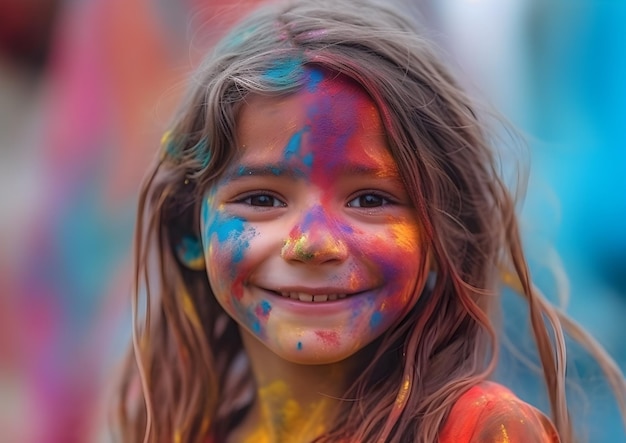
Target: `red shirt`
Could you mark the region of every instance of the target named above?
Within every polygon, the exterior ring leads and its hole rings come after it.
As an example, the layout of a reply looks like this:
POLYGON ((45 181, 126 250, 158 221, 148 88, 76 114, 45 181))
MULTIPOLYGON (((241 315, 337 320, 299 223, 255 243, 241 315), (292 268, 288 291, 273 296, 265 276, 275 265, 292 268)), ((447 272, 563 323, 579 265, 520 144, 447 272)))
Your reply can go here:
POLYGON ((559 443, 560 439, 552 423, 542 412, 519 399, 509 390, 503 386, 492 382, 483 382, 464 393, 452 408, 450 415, 441 431, 439 443, 559 443))

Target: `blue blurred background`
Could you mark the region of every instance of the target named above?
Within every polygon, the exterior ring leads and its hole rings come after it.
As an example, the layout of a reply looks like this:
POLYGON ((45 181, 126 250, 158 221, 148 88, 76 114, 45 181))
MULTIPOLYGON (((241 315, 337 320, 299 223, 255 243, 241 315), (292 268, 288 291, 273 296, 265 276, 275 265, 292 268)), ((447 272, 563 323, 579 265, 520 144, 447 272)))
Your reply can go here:
MULTIPOLYGON (((129 340, 130 251, 137 189, 190 71, 204 51, 228 25, 258 0, 0 0, 0 289, 0 434, 5 442, 107 442, 108 402, 115 393, 112 383, 129 340)), ((464 85, 494 105, 528 137, 530 174, 525 202, 521 208, 522 226, 533 271, 541 288, 553 299, 559 288, 571 291, 567 312, 594 334, 624 370, 626 363, 625 327, 626 309, 626 43, 626 1, 614 0, 404 0, 406 6, 419 8, 432 36, 455 64, 464 85)), ((598 384, 598 371, 580 349, 574 349, 575 366, 590 400, 584 427, 589 442, 626 441, 626 435, 606 388, 598 384)), ((519 306, 509 302, 503 319, 509 330, 519 306)), ((535 389, 521 371, 518 389, 535 389)))

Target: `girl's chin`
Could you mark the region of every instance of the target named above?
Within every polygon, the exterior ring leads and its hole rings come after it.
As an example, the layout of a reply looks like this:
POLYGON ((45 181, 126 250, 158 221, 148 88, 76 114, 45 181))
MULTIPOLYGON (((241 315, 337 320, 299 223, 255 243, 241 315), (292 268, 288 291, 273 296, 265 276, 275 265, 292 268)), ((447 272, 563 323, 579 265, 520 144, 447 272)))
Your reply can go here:
POLYGON ((318 330, 307 331, 295 339, 281 340, 277 342, 273 342, 270 340, 263 340, 264 345, 272 352, 281 358, 292 363, 308 365, 321 365, 338 363, 351 357, 364 348, 366 344, 372 341, 376 337, 362 337, 358 342, 354 340, 353 335, 341 331, 317 329, 318 330))

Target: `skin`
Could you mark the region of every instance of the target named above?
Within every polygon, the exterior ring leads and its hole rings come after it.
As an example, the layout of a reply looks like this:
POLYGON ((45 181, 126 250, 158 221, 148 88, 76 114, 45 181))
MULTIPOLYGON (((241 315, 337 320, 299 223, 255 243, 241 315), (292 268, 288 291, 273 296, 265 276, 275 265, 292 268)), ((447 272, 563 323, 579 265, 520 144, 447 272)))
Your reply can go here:
POLYGON ((335 402, 329 399, 341 396, 351 369, 359 365, 358 353, 411 310, 423 288, 428 264, 421 252, 420 227, 388 147, 378 110, 367 94, 348 79, 309 69, 307 86, 297 93, 279 97, 249 95, 238 118, 236 133, 241 155, 207 193, 202 210, 202 237, 208 276, 216 299, 239 325, 259 389, 256 403, 242 428, 249 434, 269 436, 269 441, 286 441, 284 429, 302 429, 303 416, 308 424, 305 434, 312 438, 324 430, 317 425, 326 422, 335 402))

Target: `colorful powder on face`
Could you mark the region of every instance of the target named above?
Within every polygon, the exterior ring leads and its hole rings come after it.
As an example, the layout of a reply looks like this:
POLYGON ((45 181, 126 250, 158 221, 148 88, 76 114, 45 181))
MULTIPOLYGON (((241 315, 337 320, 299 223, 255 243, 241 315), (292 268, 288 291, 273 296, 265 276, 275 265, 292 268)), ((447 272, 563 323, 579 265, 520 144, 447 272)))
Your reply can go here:
MULTIPOLYGON (((292 135, 287 144, 283 153, 284 160, 289 160, 292 158, 298 158, 300 157, 303 134, 309 131, 309 127, 305 126, 304 128, 297 132, 292 135)), ((306 156, 312 156, 312 153, 306 156)), ((312 158, 311 161, 312 164, 312 158)))
POLYGON ((241 272, 239 274, 233 283, 231 288, 231 292, 235 299, 240 300, 242 299, 244 290, 243 289, 243 282, 245 273, 241 272))
POLYGON ((258 315, 257 311, 259 310, 257 305, 257 309, 253 310, 252 307, 246 307, 237 303, 237 310, 244 314, 246 319, 246 323, 254 334, 258 336, 262 336, 262 327, 261 320, 258 315))
POLYGON ((303 164, 309 168, 311 168, 313 163, 314 157, 313 153, 308 153, 310 154, 305 155, 302 159, 303 164))
POLYGON ((244 235, 245 230, 245 220, 238 217, 228 217, 219 212, 213 221, 207 228, 206 238, 210 240, 215 235, 219 243, 231 242, 232 248, 232 262, 236 264, 243 260, 244 252, 249 246, 248 236, 244 235))
POLYGON ((419 232, 414 223, 407 221, 403 223, 398 223, 397 221, 393 223, 390 222, 389 227, 394 240, 394 245, 407 251, 414 251, 419 241, 419 232))
POLYGON ((272 308, 270 303, 266 300, 262 300, 260 304, 257 307, 255 311, 257 316, 265 318, 268 317, 270 312, 272 308))
POLYGON ((307 116, 310 127, 310 136, 307 142, 312 146, 321 147, 315 150, 315 157, 311 165, 315 172, 312 178, 313 183, 327 188, 332 185, 337 176, 338 169, 354 156, 356 160, 363 156, 363 149, 359 141, 353 139, 354 134, 365 121, 370 123, 371 119, 363 118, 363 114, 371 109, 371 105, 365 103, 363 99, 351 85, 342 81, 336 81, 325 77, 323 71, 311 70, 309 74, 310 80, 307 93, 311 94, 310 102, 307 107, 307 116))
POLYGON ((297 350, 302 350, 303 347, 302 342, 299 341, 297 344, 297 350))
POLYGON ((323 72, 318 69, 312 69, 308 71, 308 77, 307 88, 308 92, 313 93, 317 91, 319 85, 324 78, 323 72))
POLYGON ((290 233, 288 239, 285 243, 280 254, 284 257, 289 256, 302 261, 308 261, 314 259, 318 253, 328 257, 337 257, 342 256, 346 247, 344 243, 339 240, 338 232, 347 233, 353 230, 345 225, 338 226, 339 222, 328 215, 322 206, 315 206, 305 214, 301 224, 294 227, 290 233))
POLYGON ((298 260, 304 261, 308 261, 314 258, 314 253, 307 249, 308 240, 308 236, 301 233, 296 239, 292 240, 290 235, 290 241, 286 243, 282 253, 286 253, 291 246, 292 246, 294 255, 298 260))
POLYGON ((371 317, 370 320, 370 327, 373 329, 375 329, 380 323, 382 319, 382 315, 381 312, 374 312, 371 317))
POLYGON ((324 331, 316 330, 315 333, 318 337, 325 345, 330 346, 338 346, 340 343, 339 334, 335 331, 324 331))

